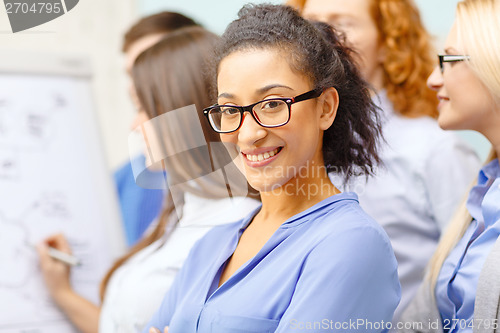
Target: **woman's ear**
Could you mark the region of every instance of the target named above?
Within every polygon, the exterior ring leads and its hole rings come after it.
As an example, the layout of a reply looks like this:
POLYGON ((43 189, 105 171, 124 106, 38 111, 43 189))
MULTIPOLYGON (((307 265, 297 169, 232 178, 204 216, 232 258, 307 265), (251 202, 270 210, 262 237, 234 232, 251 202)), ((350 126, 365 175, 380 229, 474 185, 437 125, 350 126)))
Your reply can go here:
POLYGON ((338 93, 336 89, 331 87, 325 90, 324 90, 321 96, 321 103, 322 112, 320 118, 320 129, 324 131, 331 127, 334 121, 336 116, 339 103, 339 98, 338 93))

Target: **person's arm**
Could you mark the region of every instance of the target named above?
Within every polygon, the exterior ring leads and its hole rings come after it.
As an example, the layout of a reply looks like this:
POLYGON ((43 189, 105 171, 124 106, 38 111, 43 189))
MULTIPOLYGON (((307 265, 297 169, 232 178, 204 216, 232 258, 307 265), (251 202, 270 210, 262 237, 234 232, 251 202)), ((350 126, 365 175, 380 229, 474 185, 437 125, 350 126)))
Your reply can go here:
POLYGON ((70 282, 70 267, 66 264, 58 260, 54 259, 49 255, 48 248, 49 246, 66 253, 70 254, 71 250, 67 241, 63 235, 59 234, 48 238, 42 243, 37 246, 40 259, 40 264, 43 277, 49 292, 55 302, 58 306, 67 316, 74 325, 83 333, 97 333, 99 320, 100 308, 96 305, 76 293, 73 289, 70 282))
POLYGON ((381 230, 368 226, 351 228, 337 235, 333 235, 319 243, 309 255, 304 265, 290 304, 280 320, 276 333, 299 331, 314 323, 320 323, 322 330, 340 332, 386 332, 387 325, 391 323, 394 311, 400 299, 400 289, 397 272, 397 264, 388 239, 381 230))

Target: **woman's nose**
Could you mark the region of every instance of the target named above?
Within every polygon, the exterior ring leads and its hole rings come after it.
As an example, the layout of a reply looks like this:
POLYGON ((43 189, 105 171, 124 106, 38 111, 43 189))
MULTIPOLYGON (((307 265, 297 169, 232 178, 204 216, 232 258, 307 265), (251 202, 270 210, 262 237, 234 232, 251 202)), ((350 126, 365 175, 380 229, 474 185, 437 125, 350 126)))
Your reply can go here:
POLYGON ((259 140, 263 138, 267 135, 267 129, 258 124, 249 112, 244 112, 242 116, 243 117, 241 126, 238 130, 238 140, 246 145, 252 145, 259 140))
POLYGON ((443 75, 439 67, 440 66, 436 66, 434 70, 431 74, 427 80, 427 86, 431 89, 436 91, 440 89, 442 87, 443 83, 443 75))

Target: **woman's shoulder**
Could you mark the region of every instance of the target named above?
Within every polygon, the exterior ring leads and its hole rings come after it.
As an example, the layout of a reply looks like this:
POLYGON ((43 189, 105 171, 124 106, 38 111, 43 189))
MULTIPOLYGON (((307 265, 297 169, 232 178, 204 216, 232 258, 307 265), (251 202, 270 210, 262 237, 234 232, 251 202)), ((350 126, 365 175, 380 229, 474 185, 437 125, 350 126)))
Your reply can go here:
POLYGON ((416 151, 422 155, 432 154, 437 150, 450 149, 464 149, 473 153, 473 151, 464 140, 452 131, 446 131, 440 128, 436 120, 427 116, 412 118, 396 115, 385 125, 383 130, 385 139, 387 140, 388 145, 400 150, 410 152, 414 155, 416 151))
POLYGON ((323 214, 322 213, 324 219, 334 219, 340 222, 335 223, 340 226, 352 228, 352 227, 367 226, 378 228, 379 226, 375 220, 363 210, 359 203, 358 195, 354 192, 350 192, 346 191, 329 198, 330 203, 324 207, 323 214), (351 223, 342 223, 343 220, 351 221, 351 223))
POLYGON ((433 150, 436 145, 442 144, 450 146, 457 144, 461 145, 465 144, 455 133, 441 129, 436 119, 428 116, 412 117, 406 117, 395 111, 392 104, 387 97, 385 91, 379 92, 377 103, 383 111, 384 120, 383 123, 383 133, 388 145, 397 150, 399 146, 401 151, 408 151, 425 153, 433 150))
POLYGON ((408 141, 425 144, 434 139, 444 139, 448 140, 453 139, 457 137, 450 132, 442 130, 435 119, 427 116, 416 117, 412 118, 403 116, 395 113, 384 126, 383 129, 384 134, 389 140, 393 138, 403 139, 408 138, 408 141), (427 135, 422 136, 423 132, 427 135), (414 139, 418 136, 418 140, 414 139))
POLYGON ((368 240, 373 238, 377 238, 381 244, 390 244, 390 241, 384 229, 369 215, 364 211, 360 205, 356 194, 352 192, 345 192, 340 194, 342 199, 324 207, 322 214, 316 217, 314 227, 316 233, 324 235, 324 238, 329 240, 345 237, 351 237, 359 241, 368 240))
POLYGON ((435 120, 429 117, 410 118, 397 116, 390 123, 385 125, 383 130, 386 143, 382 152, 383 163, 390 164, 394 162, 401 163, 408 165, 418 172, 422 172, 428 164, 440 164, 444 166, 452 165, 459 168, 464 166, 467 170, 470 164, 475 170, 479 164, 479 159, 476 153, 472 147, 454 132, 441 129, 435 120))
POLYGON ((383 228, 360 207, 358 201, 347 201, 342 204, 328 211, 311 224, 311 228, 304 233, 297 248, 303 247, 307 254, 304 258, 312 274, 317 274, 317 269, 323 266, 323 269, 342 270, 353 279, 358 279, 366 274, 380 274, 395 281, 393 286, 397 285, 397 264, 390 240, 383 228), (385 272, 373 273, 381 269, 385 272))

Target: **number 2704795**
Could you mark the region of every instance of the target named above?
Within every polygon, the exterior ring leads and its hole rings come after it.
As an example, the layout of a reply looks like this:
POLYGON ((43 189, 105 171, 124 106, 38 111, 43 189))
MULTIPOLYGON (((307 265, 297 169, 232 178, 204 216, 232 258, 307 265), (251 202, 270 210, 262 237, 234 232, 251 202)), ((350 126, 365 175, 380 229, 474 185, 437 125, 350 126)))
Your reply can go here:
POLYGON ((8 14, 14 14, 21 13, 26 14, 31 13, 36 14, 40 13, 52 14, 50 13, 59 14, 62 10, 61 3, 50 3, 38 2, 34 3, 30 2, 31 3, 25 2, 15 2, 13 3, 6 3, 5 6, 8 14))

